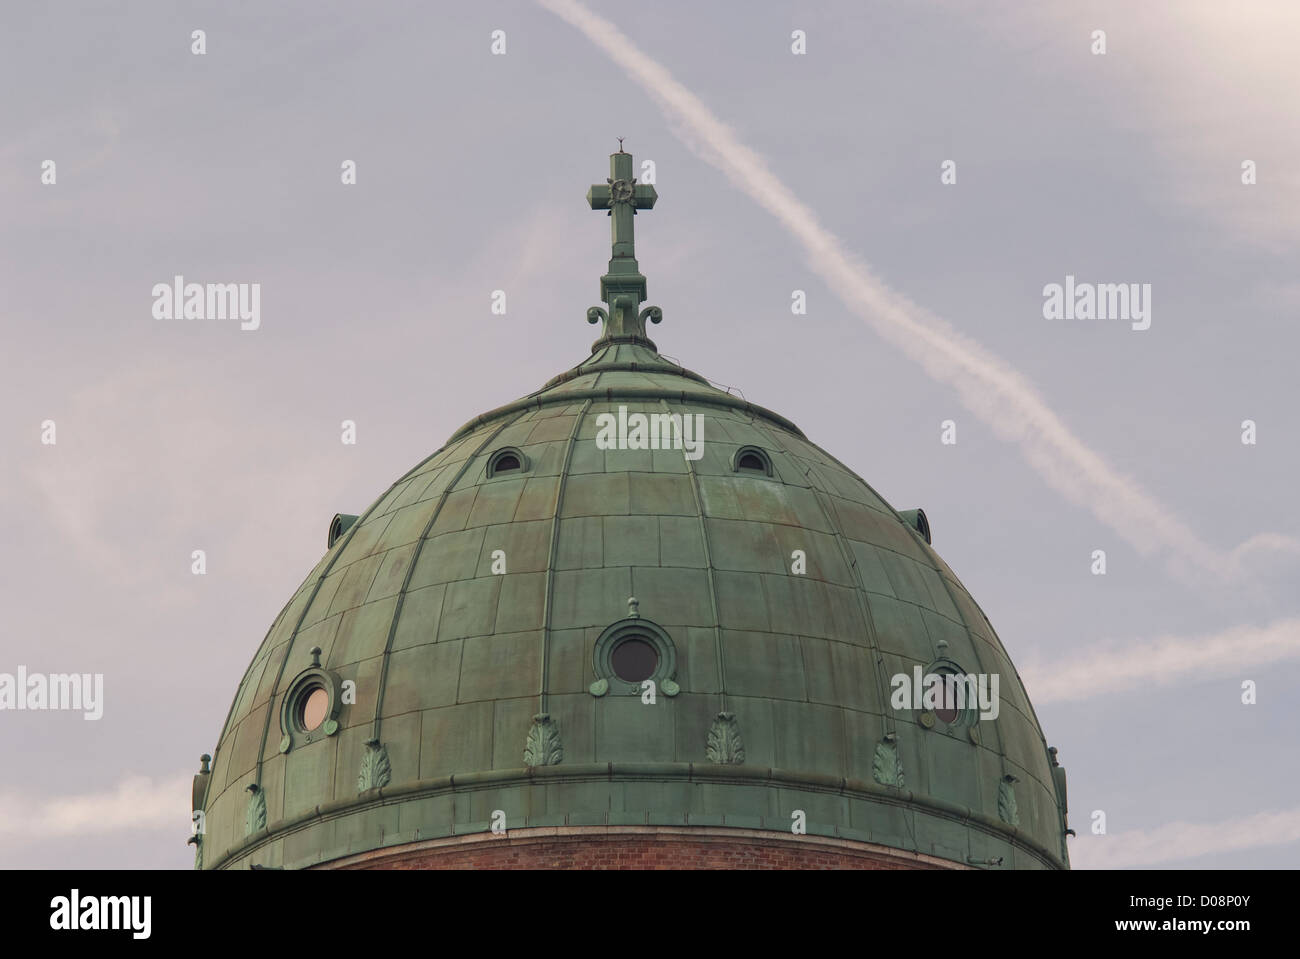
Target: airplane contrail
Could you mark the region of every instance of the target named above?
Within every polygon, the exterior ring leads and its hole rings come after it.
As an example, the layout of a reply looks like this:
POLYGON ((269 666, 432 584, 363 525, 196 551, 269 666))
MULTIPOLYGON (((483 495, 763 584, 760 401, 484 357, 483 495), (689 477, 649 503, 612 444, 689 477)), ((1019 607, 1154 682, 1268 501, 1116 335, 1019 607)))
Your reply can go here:
POLYGON ((955 389, 965 407, 1005 441, 1015 442, 1032 468, 1055 490, 1086 509, 1144 556, 1164 550, 1166 561, 1175 574, 1207 573, 1218 577, 1242 572, 1236 556, 1218 552, 1132 480, 1122 475, 1072 432, 1024 377, 993 353, 889 287, 860 260, 845 251, 838 238, 821 225, 815 213, 770 171, 762 157, 744 144, 704 103, 611 23, 574 0, 538 0, 541 5, 579 30, 601 49, 656 101, 677 133, 692 151, 722 172, 731 183, 776 217, 804 248, 809 267, 827 283, 848 309, 862 317, 878 334, 924 368, 932 378, 955 389))

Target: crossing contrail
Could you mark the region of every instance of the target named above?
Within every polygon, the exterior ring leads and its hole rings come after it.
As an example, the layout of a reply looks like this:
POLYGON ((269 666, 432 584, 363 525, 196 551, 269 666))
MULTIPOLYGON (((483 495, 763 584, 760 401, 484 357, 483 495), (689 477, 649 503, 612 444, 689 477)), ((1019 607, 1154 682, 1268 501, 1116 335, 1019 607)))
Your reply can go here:
POLYGON ((1120 474, 1065 425, 1034 387, 1006 362, 879 280, 865 263, 845 251, 840 240, 820 224, 816 214, 773 174, 762 157, 747 146, 694 95, 615 26, 574 0, 539 0, 542 6, 584 33, 658 103, 675 131, 693 152, 721 171, 732 184, 777 218, 805 249, 808 266, 824 280, 847 307, 936 380, 955 389, 964 406, 1003 440, 1016 443, 1032 468, 1054 489, 1074 504, 1085 508, 1143 555, 1162 553, 1175 574, 1208 573, 1217 577, 1242 571, 1236 557, 1215 550, 1132 479, 1120 474))

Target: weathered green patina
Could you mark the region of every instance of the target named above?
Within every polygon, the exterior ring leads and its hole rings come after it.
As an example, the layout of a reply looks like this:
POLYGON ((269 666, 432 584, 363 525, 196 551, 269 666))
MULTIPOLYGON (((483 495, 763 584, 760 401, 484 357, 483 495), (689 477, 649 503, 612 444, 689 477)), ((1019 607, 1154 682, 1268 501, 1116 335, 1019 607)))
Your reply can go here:
POLYGON ((530 395, 473 419, 360 514, 335 518, 328 551, 272 625, 235 697, 209 773, 196 778, 194 802, 206 812, 198 863, 202 868, 299 867, 410 841, 487 831, 494 810, 504 810, 507 827, 596 824, 705 825, 788 831, 802 809, 809 834, 870 842, 968 864, 1024 868, 1065 868, 1064 772, 1050 755, 1022 684, 987 618, 929 543, 930 526, 920 511, 899 512, 785 418, 720 390, 661 355, 645 334, 645 282, 633 253, 632 217, 656 202, 654 188, 635 183, 630 153, 611 156, 611 178, 587 194, 590 205, 611 211, 613 253, 592 318, 606 325, 589 358, 530 395), (1000 710, 996 719, 942 721, 942 711, 893 708, 890 678, 933 667, 1000 677, 1000 710), (617 675, 616 647, 627 638, 638 638, 655 695, 617 675), (298 700, 317 686, 330 692, 329 728, 305 729, 298 700), (659 448, 638 448, 637 414, 661 428, 659 448), (697 429, 698 458, 675 446, 679 425, 697 429), (605 448, 615 432, 632 448, 605 448))

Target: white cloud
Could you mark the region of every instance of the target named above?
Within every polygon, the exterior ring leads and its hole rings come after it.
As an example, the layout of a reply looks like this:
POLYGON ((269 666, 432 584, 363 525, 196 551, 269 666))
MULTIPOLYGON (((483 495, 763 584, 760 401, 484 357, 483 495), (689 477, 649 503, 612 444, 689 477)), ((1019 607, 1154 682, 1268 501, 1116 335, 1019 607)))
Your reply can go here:
POLYGON ((1019 670, 1034 703, 1073 701, 1139 688, 1162 687, 1193 678, 1237 677, 1250 680, 1250 670, 1281 660, 1300 658, 1300 618, 1289 618, 1262 626, 1240 625, 1213 634, 1191 637, 1164 636, 1148 641, 1113 642, 1093 647, 1071 659, 1026 664, 1019 670))
POLYGON ((102 834, 132 830, 165 829, 184 835, 190 831, 190 794, 193 775, 185 774, 157 780, 144 776, 127 776, 110 790, 68 796, 42 797, 9 792, 0 793, 0 838, 40 840, 77 835, 102 834))
POLYGON ((1300 840, 1300 806, 1293 809, 1260 813, 1236 819, 1210 823, 1175 822, 1149 830, 1135 830, 1098 836, 1083 832, 1070 843, 1071 867, 1106 869, 1155 866, 1210 854, 1220 854, 1267 846, 1276 846, 1300 840))

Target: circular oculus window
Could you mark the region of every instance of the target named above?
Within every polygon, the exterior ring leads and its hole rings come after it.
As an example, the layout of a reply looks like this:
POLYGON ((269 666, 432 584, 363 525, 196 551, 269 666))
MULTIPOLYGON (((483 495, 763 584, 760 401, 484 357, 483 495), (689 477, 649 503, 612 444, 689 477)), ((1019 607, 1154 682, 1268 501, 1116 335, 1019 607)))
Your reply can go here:
POLYGON ((634 636, 623 640, 611 651, 610 662, 616 676, 626 682, 639 683, 653 676, 659 665, 659 655, 655 646, 642 637, 634 636))
POLYGON ((329 708, 329 693, 322 687, 317 687, 304 697, 300 708, 299 719, 301 727, 308 732, 314 730, 322 724, 328 714, 329 708))
POLYGON ((944 671, 937 674, 941 681, 940 690, 940 698, 941 704, 936 706, 934 710, 935 716, 942 722, 949 725, 955 725, 962 717, 965 708, 960 702, 958 696, 958 685, 964 686, 962 678, 959 674, 944 671))

